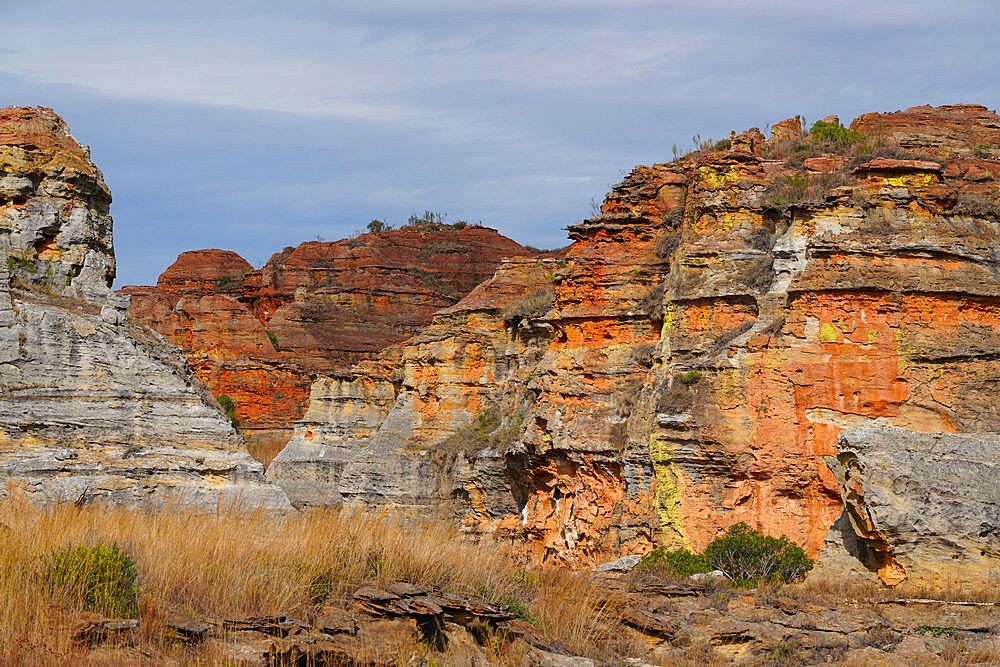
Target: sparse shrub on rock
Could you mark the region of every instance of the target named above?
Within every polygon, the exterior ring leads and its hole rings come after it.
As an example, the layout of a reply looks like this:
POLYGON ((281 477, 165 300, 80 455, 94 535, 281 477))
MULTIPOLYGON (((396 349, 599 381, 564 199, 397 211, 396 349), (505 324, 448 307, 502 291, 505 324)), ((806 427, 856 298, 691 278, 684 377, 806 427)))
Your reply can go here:
POLYGON ((536 290, 530 294, 509 304, 502 312, 502 316, 505 322, 511 322, 522 318, 537 319, 546 314, 555 302, 555 292, 551 288, 536 290))
POLYGON ((234 427, 238 427, 238 420, 236 416, 236 407, 232 399, 227 395, 220 395, 215 399, 224 412, 234 427))
POLYGON ((660 569, 672 574, 680 576, 689 576, 694 574, 708 572, 712 570, 703 555, 694 553, 685 548, 670 550, 660 547, 643 557, 638 566, 642 569, 660 569))

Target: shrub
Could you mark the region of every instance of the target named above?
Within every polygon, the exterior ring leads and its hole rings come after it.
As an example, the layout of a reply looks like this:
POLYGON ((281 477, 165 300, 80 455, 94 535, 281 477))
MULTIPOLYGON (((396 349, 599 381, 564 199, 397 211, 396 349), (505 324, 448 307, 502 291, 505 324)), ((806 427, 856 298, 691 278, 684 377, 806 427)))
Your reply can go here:
POLYGON ((486 408, 477 413, 471 421, 440 442, 437 449, 446 453, 464 452, 468 454, 474 454, 488 447, 501 451, 517 440, 525 414, 520 410, 505 420, 496 408, 486 408))
POLYGON ((801 577, 812 568, 813 562, 800 547, 783 535, 779 538, 764 535, 742 522, 730 527, 725 535, 712 541, 705 549, 703 556, 712 569, 722 570, 732 582, 740 586, 754 586, 761 583, 788 583, 801 577))
POLYGON ((814 205, 823 203, 827 194, 836 187, 854 182, 853 177, 847 171, 834 171, 825 173, 811 175, 806 172, 799 172, 776 178, 768 187, 765 193, 767 203, 776 206, 784 206, 792 204, 805 204, 814 205))
POLYGON ((422 245, 417 254, 418 259, 426 259, 432 255, 441 254, 457 254, 468 253, 472 251, 472 247, 459 243, 449 242, 446 241, 442 242, 434 242, 422 245))
POLYGON ((697 383, 703 377, 703 373, 696 369, 691 369, 685 373, 680 376, 680 380, 686 385, 692 385, 697 383))
POLYGON ((813 567, 813 560, 807 557, 803 549, 784 536, 777 538, 764 535, 741 522, 729 528, 727 534, 712 541, 701 554, 694 553, 685 548, 670 550, 660 547, 642 558, 639 565, 640 569, 660 569, 678 576, 688 576, 698 573, 720 570, 737 586, 749 587, 764 583, 789 583, 805 575, 813 567))
POLYGON ((992 145, 985 143, 973 143, 971 151, 973 156, 979 158, 990 158, 992 155, 992 145))
POLYGON ((464 295, 447 282, 436 272, 427 270, 415 265, 409 265, 405 267, 406 273, 421 285, 434 290, 449 298, 453 298, 456 302, 464 295))
POLYGON ((787 175, 782 178, 775 179, 774 183, 768 188, 769 199, 769 203, 778 205, 792 203, 802 199, 809 184, 809 173, 801 172, 796 173, 787 175))
POLYGON ((139 590, 136 583, 137 573, 133 559, 114 544, 109 547, 99 544, 92 547, 70 546, 55 550, 43 559, 43 577, 51 588, 63 590, 78 598, 88 610, 114 617, 134 616, 138 611, 137 598, 139 590))
POLYGON ((412 214, 409 216, 407 224, 411 226, 423 227, 427 226, 432 227, 436 227, 444 225, 444 219, 448 215, 425 210, 422 215, 412 214))
POLYGON ((241 287, 245 281, 250 269, 242 269, 235 273, 223 275, 216 279, 215 282, 216 288, 221 290, 241 287))
POLYGON ((555 293, 553 289, 538 289, 526 296, 516 300, 504 308, 501 314, 504 321, 509 323, 522 318, 536 319, 545 315, 555 302, 555 293))
POLYGON ((659 547, 642 558, 639 565, 640 569, 661 569, 678 576, 690 576, 694 574, 708 572, 712 569, 702 554, 693 553, 684 547, 668 551, 663 547, 659 547))
POLYGON ((867 140, 867 136, 863 134, 845 127, 838 122, 832 122, 820 120, 815 123, 810 130, 810 137, 813 142, 823 142, 831 145, 837 148, 848 148, 855 145, 863 143, 867 140))
POLYGON ((274 332, 268 329, 265 332, 270 342, 275 350, 280 350, 278 338, 274 332))
POLYGON ((220 395, 216 400, 219 405, 223 410, 234 427, 238 428, 238 421, 236 417, 236 407, 232 399, 227 395, 220 395))
POLYGON ((958 193, 957 202, 953 210, 955 214, 967 215, 975 217, 981 217, 1000 218, 1000 204, 991 198, 976 194, 968 193, 958 193))
POLYGON ((368 232, 375 233, 391 231, 395 228, 384 220, 374 219, 367 225, 368 232))

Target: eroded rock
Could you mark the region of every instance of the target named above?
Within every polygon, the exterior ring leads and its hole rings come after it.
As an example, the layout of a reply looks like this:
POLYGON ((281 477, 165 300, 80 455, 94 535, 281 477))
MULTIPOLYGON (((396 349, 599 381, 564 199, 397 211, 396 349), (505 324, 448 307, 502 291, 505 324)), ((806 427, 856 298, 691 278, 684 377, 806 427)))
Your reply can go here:
POLYGON ((459 228, 441 224, 435 228, 411 226, 334 242, 308 242, 275 254, 259 271, 234 252, 213 249, 183 252, 152 287, 127 286, 121 293, 131 295, 130 318, 153 328, 180 347, 197 377, 206 383, 215 395, 232 398, 243 433, 270 458, 292 437, 292 425, 304 415, 309 399, 309 385, 317 375, 342 376, 355 364, 421 331, 430 321, 434 312, 453 304, 494 273, 501 258, 532 254, 527 249, 491 229, 478 226, 459 228))
POLYGON ((111 241, 110 195, 88 153, 69 134, 62 120, 46 109, 5 108, 0 111, 0 240, 5 255, 0 270, 0 495, 16 486, 35 500, 85 503, 95 500, 117 505, 177 506, 207 509, 229 506, 290 510, 285 494, 263 477, 263 467, 249 456, 242 441, 180 355, 156 333, 124 321, 128 299, 109 291, 115 267, 111 241))
POLYGON ((851 527, 867 548, 857 554, 862 562, 887 584, 894 585, 904 581, 936 587, 946 584, 984 586, 995 580, 1000 563, 1000 493, 995 482, 1000 474, 1000 435, 974 434, 919 433, 902 429, 865 427, 843 431, 838 437, 838 454, 829 459, 842 493, 851 527))

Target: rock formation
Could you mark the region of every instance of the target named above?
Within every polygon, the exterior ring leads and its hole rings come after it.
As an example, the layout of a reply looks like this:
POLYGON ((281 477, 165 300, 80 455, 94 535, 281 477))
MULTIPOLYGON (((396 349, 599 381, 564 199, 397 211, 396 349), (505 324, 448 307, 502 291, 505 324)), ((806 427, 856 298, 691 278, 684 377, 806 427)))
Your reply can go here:
MULTIPOLYGON (((270 472, 300 502, 341 502, 423 507, 446 500, 469 529, 495 533, 520 544, 533 560, 590 564, 664 544, 702 548, 729 525, 742 520, 771 534, 786 534, 815 554, 843 508, 839 485, 823 460, 836 454, 838 432, 879 420, 919 432, 1000 431, 1000 415, 991 399, 1000 379, 996 350, 1000 341, 1000 265, 997 191, 1000 117, 982 107, 963 105, 861 117, 847 131, 831 116, 822 133, 803 135, 792 119, 764 144, 752 130, 732 145, 743 150, 703 150, 672 162, 635 168, 605 199, 599 216, 569 227, 573 243, 553 269, 551 304, 526 317, 510 317, 476 304, 476 292, 437 320, 427 333, 356 369, 353 378, 318 379, 292 445, 270 472), (454 397, 471 397, 460 410, 454 397)), ((506 271, 526 271, 531 259, 503 266, 494 281, 518 285, 506 271)), ((520 286, 521 300, 537 293, 537 283, 520 286)))
POLYGON ((468 522, 486 522, 516 511, 503 452, 516 441, 525 414, 521 405, 531 400, 533 370, 552 337, 553 327, 535 320, 551 306, 552 282, 563 260, 549 256, 505 259, 494 277, 482 284, 457 305, 440 311, 424 332, 405 343, 385 350, 376 360, 357 365, 354 377, 320 377, 312 386, 310 407, 287 447, 274 459, 269 476, 283 486, 294 504, 378 503, 428 510, 454 495, 462 497, 468 522))
POLYGON ((234 401, 239 426, 253 447, 267 460, 289 440, 294 422, 304 416, 310 385, 316 374, 345 375, 352 365, 414 335, 430 322, 433 312, 453 304, 494 272, 501 257, 531 254, 526 249, 489 228, 475 226, 432 224, 367 234, 336 242, 308 242, 273 255, 261 270, 256 270, 236 253, 219 250, 185 251, 160 277, 155 287, 127 287, 121 291, 131 296, 130 318, 152 327, 181 348, 196 376, 206 383, 216 396, 227 395, 234 401))
POLYGON ((862 542, 854 555, 889 586, 905 581, 932 587, 951 585, 991 586, 996 579, 1000 554, 999 523, 1000 515, 1000 494, 996 482, 1000 468, 1000 435, 935 433, 923 434, 900 429, 864 427, 840 432, 837 456, 829 461, 838 481, 851 527, 862 542))
POLYGON ((38 500, 104 501, 116 504, 167 504, 211 508, 222 502, 287 510, 288 502, 282 491, 264 479, 262 466, 248 455, 243 443, 207 392, 189 371, 182 357, 157 334, 125 321, 128 298, 109 292, 115 266, 111 241, 110 195, 101 175, 59 117, 48 109, 0 108, 0 242, 7 260, 0 266, 0 494, 16 487, 38 500))

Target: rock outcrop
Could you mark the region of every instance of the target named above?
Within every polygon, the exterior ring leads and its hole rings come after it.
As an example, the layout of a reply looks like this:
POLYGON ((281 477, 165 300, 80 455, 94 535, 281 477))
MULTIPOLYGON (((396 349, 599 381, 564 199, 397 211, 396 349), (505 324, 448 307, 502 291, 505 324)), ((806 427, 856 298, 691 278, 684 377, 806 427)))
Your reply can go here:
MULTIPOLYGON (((803 135, 793 119, 764 144, 754 130, 734 137, 736 150, 704 150, 669 163, 638 167, 606 196, 599 216, 569 227, 572 244, 553 272, 551 306, 529 318, 508 318, 485 312, 474 320, 442 318, 433 329, 439 343, 412 341, 374 361, 382 376, 359 366, 353 379, 318 380, 309 411, 297 430, 293 477, 276 465, 271 474, 303 502, 427 505, 429 488, 471 529, 506 536, 535 560, 590 564, 664 545, 701 547, 739 520, 775 535, 785 533, 815 555, 843 508, 839 486, 824 459, 837 453, 837 433, 878 420, 919 432, 1000 431, 1000 415, 990 397, 1000 388, 1000 264, 997 190, 1000 117, 978 106, 918 108, 877 118, 860 118, 849 132, 830 117, 822 133, 803 135), (517 356, 516 374, 489 373, 526 322, 538 335, 517 356), (452 343, 470 330, 500 346, 461 349, 452 343), (476 403, 456 413, 441 396, 476 395, 476 403), (452 456, 456 441, 467 443, 461 457, 452 456), (444 415, 427 423, 422 409, 444 415)), ((526 285, 519 294, 528 299, 537 289, 526 285)))
POLYGON ((189 371, 182 357, 156 333, 125 321, 128 299, 109 291, 115 265, 111 244, 110 194, 100 174, 58 116, 47 109, 0 109, 0 235, 6 259, 0 267, 0 494, 16 487, 39 501, 67 500, 82 503, 95 500, 124 505, 166 505, 214 508, 220 503, 288 510, 285 494, 263 477, 263 467, 248 455, 243 442, 204 388, 189 371))
POLYGON ((238 421, 253 450, 267 460, 290 440, 293 423, 305 415, 311 381, 317 374, 346 375, 353 364, 375 356, 383 348, 413 336, 429 323, 434 312, 453 304, 494 273, 500 258, 531 254, 525 248, 487 227, 436 224, 368 234, 336 242, 308 242, 274 255, 259 271, 234 252, 218 250, 185 251, 160 277, 155 287, 126 287, 121 292, 131 296, 130 318, 152 327, 181 348, 195 374, 218 396, 227 395, 234 403, 238 421))
POLYGON ((554 276, 563 260, 549 256, 505 259, 494 277, 480 285, 458 305, 440 311, 424 332, 405 343, 385 350, 376 360, 357 365, 353 377, 321 377, 313 384, 309 410, 295 428, 295 435, 270 466, 268 476, 283 487, 294 504, 384 504, 427 511, 456 496, 461 498, 466 523, 481 525, 518 510, 511 488, 520 476, 508 473, 503 452, 516 441, 524 417, 523 404, 532 400, 532 372, 553 334, 552 326, 536 321, 550 307, 554 276))
POLYGON ((89 150, 77 143, 60 117, 47 108, 0 107, 0 212, 8 238, 7 261, 13 280, 42 285, 49 292, 101 300, 109 290, 115 275, 111 218, 109 212, 111 196, 101 173, 90 160, 89 150))
POLYGON ((870 570, 875 571, 886 584, 895 585, 903 581, 935 588, 946 585, 991 586, 1000 571, 1000 494, 996 482, 1000 468, 1000 435, 932 433, 924 434, 900 429, 864 427, 840 432, 837 457, 829 460, 841 489, 846 514, 859 543, 853 554, 870 570))

